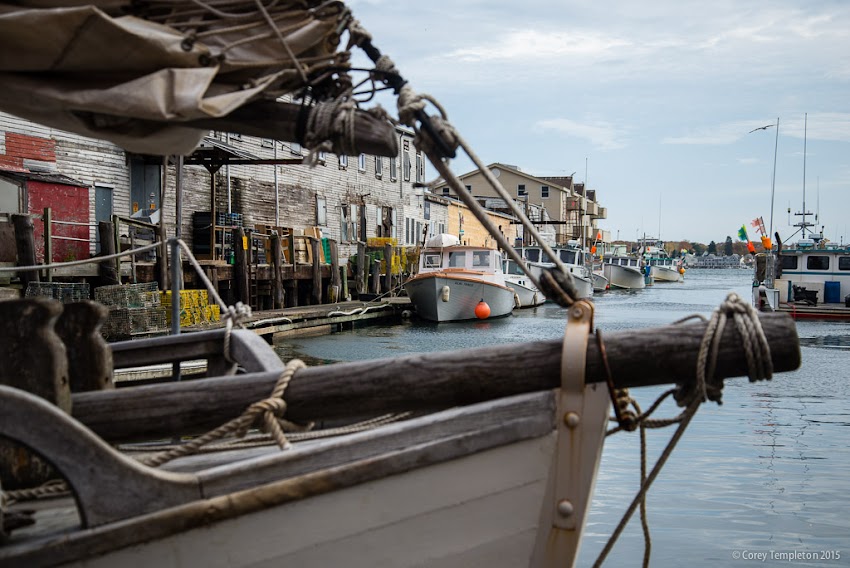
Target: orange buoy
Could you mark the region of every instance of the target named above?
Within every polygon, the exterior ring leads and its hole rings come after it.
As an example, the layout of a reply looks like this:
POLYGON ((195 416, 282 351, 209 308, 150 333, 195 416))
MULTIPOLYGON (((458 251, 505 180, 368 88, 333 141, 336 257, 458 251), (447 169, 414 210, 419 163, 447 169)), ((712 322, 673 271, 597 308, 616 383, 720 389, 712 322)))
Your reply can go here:
POLYGON ((474 311, 475 315, 478 319, 484 319, 488 318, 491 312, 489 305, 482 299, 476 306, 474 311))

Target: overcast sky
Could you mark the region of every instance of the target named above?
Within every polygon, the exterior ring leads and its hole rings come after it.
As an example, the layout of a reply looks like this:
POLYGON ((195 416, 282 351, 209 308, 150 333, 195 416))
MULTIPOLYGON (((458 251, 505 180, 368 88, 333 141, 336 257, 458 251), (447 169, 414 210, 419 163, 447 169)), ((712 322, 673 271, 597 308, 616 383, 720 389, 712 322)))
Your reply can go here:
MULTIPOLYGON (((804 115, 808 113, 805 189, 807 210, 819 213, 825 236, 836 241, 850 237, 850 2, 810 0, 716 1, 652 0, 648 2, 455 0, 447 1, 356 0, 349 3, 363 27, 372 33, 375 46, 390 57, 415 90, 432 95, 445 107, 448 117, 485 163, 503 162, 536 176, 574 175, 577 182, 586 180, 608 211, 608 219, 599 223, 616 238, 633 239, 644 233, 667 240, 721 241, 760 215, 769 224, 776 127, 749 133, 752 129, 780 121, 773 226, 786 240, 795 229, 788 227, 788 206, 793 213, 802 210, 804 175, 804 115)), ((451 164, 457 174, 474 169, 470 161, 460 158, 451 164)))

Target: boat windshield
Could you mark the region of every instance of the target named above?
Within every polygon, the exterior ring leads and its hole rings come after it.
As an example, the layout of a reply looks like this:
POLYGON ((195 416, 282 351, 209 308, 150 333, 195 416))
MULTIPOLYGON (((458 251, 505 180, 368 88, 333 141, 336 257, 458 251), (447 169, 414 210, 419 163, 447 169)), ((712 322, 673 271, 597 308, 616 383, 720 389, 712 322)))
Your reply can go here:
POLYGON ((535 262, 540 262, 540 249, 525 249, 525 258, 530 261, 535 262))
POLYGON ((473 268, 490 268, 490 255, 489 251, 477 251, 473 253, 473 268))
POLYGON ((432 254, 425 254, 423 260, 423 268, 439 268, 441 265, 441 255, 438 253, 434 253, 432 254))
POLYGON ((561 262, 565 264, 576 264, 576 255, 575 251, 567 250, 560 250, 559 255, 561 262))
POLYGON ((449 252, 449 261, 448 266, 454 268, 461 268, 465 267, 466 263, 466 252, 464 251, 449 252))

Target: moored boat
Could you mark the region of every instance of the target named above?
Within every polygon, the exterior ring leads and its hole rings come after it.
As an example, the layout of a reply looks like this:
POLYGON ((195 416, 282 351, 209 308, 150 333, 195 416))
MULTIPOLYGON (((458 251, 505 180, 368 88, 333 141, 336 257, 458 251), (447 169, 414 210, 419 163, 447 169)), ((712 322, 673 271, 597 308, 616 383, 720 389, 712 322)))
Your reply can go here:
MULTIPOLYGON (((553 246, 551 248, 572 278, 576 289, 578 298, 587 298, 592 296, 594 289, 591 272, 583 263, 581 250, 575 247, 563 247, 553 246)), ((539 280, 543 271, 557 266, 542 247, 536 246, 523 246, 516 249, 525 261, 532 275, 539 280)))
POLYGON ((418 315, 427 320, 441 322, 469 320, 508 316, 516 305, 514 290, 508 287, 503 270, 501 254, 497 250, 481 247, 459 245, 458 239, 452 235, 442 234, 429 239, 421 253, 418 273, 406 282, 405 289, 418 315), (479 308, 481 303, 486 304, 487 309, 479 308))
POLYGON ((646 287, 645 273, 640 266, 640 260, 636 257, 625 255, 605 255, 603 258, 603 276, 608 279, 609 283, 611 289, 642 289, 646 287))
POLYGON ((764 310, 786 312, 796 319, 817 319, 850 320, 850 248, 831 244, 818 235, 814 238, 802 239, 789 248, 759 254, 756 258, 753 291, 753 304, 764 310))
POLYGON ((516 263, 513 259, 504 259, 504 267, 505 279, 508 286, 513 289, 516 295, 516 300, 519 308, 535 307, 543 304, 546 300, 545 296, 534 284, 527 275, 516 263))

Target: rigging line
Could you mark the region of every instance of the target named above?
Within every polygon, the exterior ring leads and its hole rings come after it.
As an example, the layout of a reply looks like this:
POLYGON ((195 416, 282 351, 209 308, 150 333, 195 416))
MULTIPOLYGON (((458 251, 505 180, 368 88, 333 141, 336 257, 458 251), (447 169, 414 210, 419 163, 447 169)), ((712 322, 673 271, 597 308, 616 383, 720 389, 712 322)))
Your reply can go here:
POLYGON ((286 40, 267 11, 261 0, 256 0, 256 4, 269 25, 284 47, 287 53, 290 57, 300 76, 304 84, 308 84, 309 81, 301 64, 297 58, 286 40))
POLYGON ((157 248, 163 244, 162 242, 157 242, 139 248, 103 256, 98 256, 87 259, 38 265, 4 267, 0 267, 0 273, 21 272, 29 272, 66 267, 77 266, 89 264, 98 264, 102 262, 127 256, 131 256, 143 253, 157 248))
MULTIPOLYGON (((535 286, 540 289, 544 289, 539 280, 533 276, 518 252, 509 244, 507 240, 489 218, 484 210, 448 168, 446 163, 441 159, 431 154, 431 152, 426 151, 434 166, 450 184, 460 198, 493 237, 499 245, 522 269, 535 286)), ((501 185, 473 151, 466 143, 456 130, 452 128, 452 132, 459 144, 482 173, 490 184, 522 222, 524 228, 528 230, 554 262, 555 266, 572 282, 572 277, 558 257, 544 241, 531 222, 516 205, 501 185)), ((575 299, 567 296, 568 305, 575 299)))

